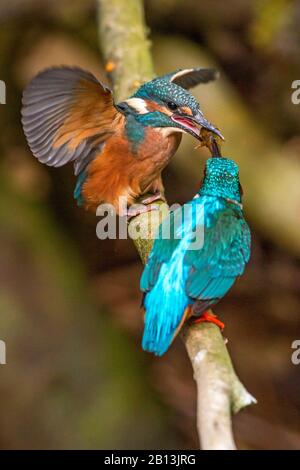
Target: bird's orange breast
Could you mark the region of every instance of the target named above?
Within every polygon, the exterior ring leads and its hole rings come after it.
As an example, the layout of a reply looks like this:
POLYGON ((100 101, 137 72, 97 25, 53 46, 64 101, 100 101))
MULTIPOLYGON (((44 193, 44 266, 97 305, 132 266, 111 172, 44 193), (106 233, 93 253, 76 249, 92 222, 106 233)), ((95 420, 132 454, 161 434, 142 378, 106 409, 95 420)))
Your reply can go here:
POLYGON ((151 190, 152 185, 160 176, 162 169, 166 166, 177 149, 181 139, 181 134, 175 133, 166 137, 157 129, 147 127, 145 131, 145 138, 136 149, 127 138, 124 126, 124 121, 119 123, 119 127, 113 135, 107 139, 101 152, 90 164, 88 170, 88 175, 82 189, 82 194, 87 208, 94 210, 99 204, 104 202, 114 205, 118 213, 123 212, 118 209, 120 198, 124 198, 128 206, 132 204, 136 198, 146 192, 151 190))

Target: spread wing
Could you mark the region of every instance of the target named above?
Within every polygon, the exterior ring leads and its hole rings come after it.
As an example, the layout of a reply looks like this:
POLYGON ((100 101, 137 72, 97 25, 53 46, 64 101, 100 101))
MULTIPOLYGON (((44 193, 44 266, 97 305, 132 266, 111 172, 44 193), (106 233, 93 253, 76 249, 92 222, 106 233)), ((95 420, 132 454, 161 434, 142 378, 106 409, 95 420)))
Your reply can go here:
POLYGON ((238 276, 243 273, 250 256, 250 248, 251 238, 249 228, 243 217, 242 212, 238 210, 234 210, 230 208, 224 210, 222 214, 219 213, 214 223, 205 229, 204 236, 204 244, 202 250, 190 250, 186 252, 184 263, 190 267, 189 274, 186 283, 186 293, 191 297, 198 300, 196 307, 196 313, 200 314, 203 311, 210 305, 214 303, 224 296, 233 284, 238 276))
POLYGON ((189 89, 194 87, 200 84, 205 84, 215 80, 218 78, 219 74, 217 70, 210 68, 195 68, 191 69, 181 69, 169 75, 169 80, 174 83, 182 87, 182 88, 189 89))
POLYGON ((75 165, 75 174, 79 174, 92 157, 95 150, 99 149, 107 137, 113 132, 112 123, 118 112, 114 106, 111 91, 91 74, 78 68, 64 67, 54 67, 41 72, 30 82, 23 93, 22 122, 25 134, 30 148, 35 157, 41 162, 51 166, 59 167, 73 161, 75 165))

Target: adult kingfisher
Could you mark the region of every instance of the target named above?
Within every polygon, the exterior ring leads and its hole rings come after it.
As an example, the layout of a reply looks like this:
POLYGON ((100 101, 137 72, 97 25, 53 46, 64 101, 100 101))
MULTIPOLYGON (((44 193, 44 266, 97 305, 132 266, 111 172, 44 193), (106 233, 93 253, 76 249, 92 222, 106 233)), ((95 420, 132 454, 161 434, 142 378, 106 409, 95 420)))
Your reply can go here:
MULTIPOLYGON (((207 83, 215 79, 217 75, 215 70, 208 68, 199 68, 179 70, 145 83, 129 98, 115 105, 111 90, 99 81, 90 73, 79 68, 61 67, 54 67, 41 72, 30 83, 23 92, 22 124, 31 151, 38 160, 47 165, 57 167, 73 162, 77 182, 74 193, 77 203, 88 209, 94 210, 103 202, 112 204, 120 216, 131 212, 127 209, 141 196, 147 193, 153 193, 151 201, 162 197, 164 190, 161 178, 161 172, 178 148, 183 133, 188 133, 200 141, 203 128, 221 137, 220 133, 204 116, 197 101, 187 90, 201 83, 207 83), (125 204, 120 207, 120 198, 124 198, 125 204)), ((145 202, 150 202, 149 197, 145 202)))
POLYGON ((241 190, 238 167, 234 161, 221 157, 213 157, 207 161, 202 185, 195 198, 184 206, 171 213, 161 224, 151 252, 141 278, 140 286, 144 294, 143 303, 145 310, 145 324, 142 342, 143 349, 160 356, 165 353, 185 321, 192 316, 195 322, 211 321, 223 329, 224 325, 209 309, 214 305, 227 293, 238 277, 242 275, 250 256, 250 230, 244 218, 241 200, 241 190))

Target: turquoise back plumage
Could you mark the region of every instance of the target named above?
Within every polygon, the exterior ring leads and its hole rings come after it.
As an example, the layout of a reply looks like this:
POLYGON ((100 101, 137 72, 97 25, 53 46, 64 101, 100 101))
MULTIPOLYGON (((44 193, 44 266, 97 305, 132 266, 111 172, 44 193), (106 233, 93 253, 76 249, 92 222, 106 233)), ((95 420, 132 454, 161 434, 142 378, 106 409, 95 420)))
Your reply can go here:
POLYGON ((242 274, 250 256, 250 232, 242 211, 238 167, 232 160, 221 158, 212 158, 207 161, 204 180, 199 192, 198 197, 169 215, 160 226, 147 264, 142 275, 140 286, 145 295, 144 301, 145 313, 145 325, 142 346, 146 350, 161 356, 168 349, 184 315, 185 309, 190 305, 197 303, 197 315, 202 313, 221 299, 233 285, 237 277, 242 274), (195 234, 198 234, 199 243, 195 245, 195 234), (169 232, 171 237, 166 238, 169 232))

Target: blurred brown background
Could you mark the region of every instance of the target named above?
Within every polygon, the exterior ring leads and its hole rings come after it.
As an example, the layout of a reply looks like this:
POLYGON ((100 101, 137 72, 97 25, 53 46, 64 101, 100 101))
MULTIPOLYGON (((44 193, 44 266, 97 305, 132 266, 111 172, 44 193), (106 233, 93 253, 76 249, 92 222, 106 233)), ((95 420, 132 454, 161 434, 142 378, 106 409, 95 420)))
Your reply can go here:
MULTIPOLYGON (((142 352, 140 344, 143 322, 139 290, 140 262, 130 240, 100 241, 95 236, 96 218, 77 208, 72 197, 74 182, 72 168, 50 169, 39 164, 29 152, 20 126, 20 108, 22 88, 38 70, 51 65, 70 64, 89 69, 105 81, 97 40, 95 0, 11 0, 0 5, 0 77, 7 85, 7 105, 1 105, 0 218, 0 338, 7 344, 7 365, 0 365, 0 445, 1 449, 82 448, 181 448, 197 448, 195 417, 195 389, 190 365, 180 338, 160 360, 142 352)), ((240 413, 233 421, 239 448, 262 449, 300 449, 300 367, 291 363, 291 343, 300 336, 300 107, 291 103, 291 82, 300 78, 300 3, 292 0, 226 0, 145 0, 146 18, 152 34, 156 72, 163 73, 180 67, 213 64, 222 72, 219 82, 194 90, 205 114, 226 136, 223 152, 240 163, 246 213, 253 232, 253 254, 245 275, 215 310, 226 324, 225 332, 234 363, 243 382, 258 400, 258 404, 240 413)), ((194 150, 195 141, 188 136, 164 176, 169 202, 185 202, 196 193, 207 153, 194 150)))

